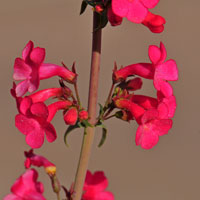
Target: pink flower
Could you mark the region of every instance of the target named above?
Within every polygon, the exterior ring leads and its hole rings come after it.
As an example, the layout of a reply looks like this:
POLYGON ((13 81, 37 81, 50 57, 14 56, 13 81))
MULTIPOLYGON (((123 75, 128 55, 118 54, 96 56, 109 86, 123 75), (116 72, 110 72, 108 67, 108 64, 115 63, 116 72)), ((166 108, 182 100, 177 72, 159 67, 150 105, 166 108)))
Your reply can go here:
POLYGON ((108 185, 108 181, 103 172, 102 171, 98 171, 93 174, 89 171, 87 171, 86 177, 83 189, 84 191, 84 192, 82 196, 82 200, 114 200, 114 195, 110 192, 104 190, 106 189, 108 185))
POLYGON ((134 64, 126 66, 120 69, 113 72, 113 79, 115 82, 119 82, 123 80, 127 80, 125 79, 130 76, 136 75, 149 79, 153 79, 154 75, 154 69, 152 65, 148 63, 137 63, 139 64, 134 64))
POLYGON ((169 117, 171 112, 169 109, 170 106, 162 102, 158 104, 157 100, 153 98, 140 95, 134 95, 131 100, 125 99, 116 99, 114 102, 117 108, 123 109, 130 112, 139 125, 138 129, 137 130, 135 139, 136 145, 141 145, 141 147, 145 149, 149 149, 156 145, 159 140, 159 136, 161 136, 168 133, 172 126, 172 121, 169 117))
POLYGON ((168 96, 170 97, 165 97, 162 93, 158 91, 157 93, 158 101, 161 103, 163 103, 167 106, 168 110, 168 118, 172 118, 174 116, 176 109, 177 105, 176 103, 176 99, 174 95, 168 96))
POLYGON ((148 9, 153 8, 156 6, 159 1, 160 0, 112 0, 112 9, 115 14, 121 17, 125 17, 132 22, 136 23, 140 23, 144 20, 148 13, 148 9))
POLYGON ((20 98, 22 97, 16 97, 15 90, 15 85, 14 87, 11 91, 12 94, 16 99, 19 114, 16 115, 15 120, 15 124, 19 131, 26 135, 26 141, 29 146, 33 148, 37 148, 41 147, 44 141, 44 133, 46 133, 46 137, 48 141, 49 142, 53 142, 56 138, 57 137, 56 132, 54 126, 50 123, 56 113, 59 109, 66 109, 73 104, 71 102, 67 100, 63 101, 59 101, 49 105, 48 107, 41 101, 43 100, 47 100, 47 96, 49 98, 56 95, 60 95, 61 91, 60 89, 56 88, 49 89, 40 91, 28 97, 20 98))
POLYGON ((43 184, 41 182, 37 182, 38 174, 36 170, 32 169, 28 170, 17 179, 11 188, 11 190, 12 194, 10 194, 4 197, 3 200, 45 200, 45 199, 42 194, 44 190, 43 188, 43 184))
POLYGON ((47 174, 49 174, 51 176, 55 174, 56 172, 56 166, 47 159, 44 157, 40 155, 35 154, 33 153, 33 149, 29 150, 31 151, 25 152, 24 153, 26 157, 26 159, 24 163, 24 164, 26 168, 30 168, 31 166, 31 165, 39 167, 43 166, 47 174))
POLYGON ((13 76, 14 80, 21 81, 17 86, 16 89, 16 96, 21 97, 19 96, 23 96, 28 90, 31 93, 38 89, 40 80, 48 78, 57 75, 70 82, 74 81, 76 77, 76 74, 63 67, 57 65, 51 64, 45 64, 43 63, 45 56, 45 49, 43 48, 38 47, 34 48, 34 45, 32 41, 29 41, 22 53, 22 58, 16 58, 15 61, 14 68, 14 72, 13 76))
POLYGON ((146 149, 150 149, 157 144, 159 140, 159 136, 161 136, 168 133, 172 126, 172 120, 167 118, 168 114, 168 109, 167 111, 166 105, 162 104, 158 109, 153 109, 147 110, 144 114, 141 119, 141 123, 138 128, 137 130, 135 139, 136 145, 141 145, 142 148, 146 149))
POLYGON ((154 45, 149 46, 149 57, 152 63, 142 63, 134 64, 126 66, 123 68, 118 70, 114 70, 113 75, 113 79, 116 83, 123 80, 127 80, 125 79, 130 76, 137 75, 147 79, 153 79, 154 83, 154 87, 155 87, 157 91, 161 91, 166 97, 173 95, 173 90, 171 86, 168 82, 169 81, 174 81, 178 80, 178 69, 175 61, 172 59, 165 61, 167 53, 165 48, 162 42, 160 44, 160 48, 154 45))
POLYGON ((157 91, 161 91, 166 97, 173 95, 173 90, 171 86, 168 82, 169 81, 174 81, 178 80, 178 69, 176 63, 173 59, 168 59, 170 60, 165 61, 167 54, 166 50, 162 42, 160 44, 160 48, 154 45, 149 46, 149 57, 155 70, 154 77, 154 87, 155 87, 157 91))
POLYGON ((151 32, 155 33, 159 33, 163 32, 164 28, 164 24, 166 23, 165 19, 161 16, 160 15, 156 15, 150 12, 148 12, 148 14, 144 20, 143 19, 142 24, 149 28, 151 32))
POLYGON ((121 24, 123 19, 123 18, 119 16, 114 13, 111 6, 109 6, 107 12, 107 16, 108 20, 112 26, 117 26, 121 24))
POLYGON ((70 107, 64 115, 64 120, 67 125, 75 125, 77 121, 78 117, 78 112, 76 107, 71 107, 71 109, 70 107))

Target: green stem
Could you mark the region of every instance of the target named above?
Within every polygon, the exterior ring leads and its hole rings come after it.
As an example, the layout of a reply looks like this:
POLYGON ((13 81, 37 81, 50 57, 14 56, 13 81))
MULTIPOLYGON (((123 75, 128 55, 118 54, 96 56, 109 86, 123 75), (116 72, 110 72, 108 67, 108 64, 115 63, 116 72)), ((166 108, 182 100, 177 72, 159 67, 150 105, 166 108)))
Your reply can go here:
MULTIPOLYGON (((92 51, 91 66, 89 92, 88 103, 89 123, 93 125, 96 123, 96 111, 97 103, 98 85, 99 73, 100 65, 101 43, 101 34, 102 30, 101 29, 97 29, 98 25, 98 14, 94 12, 93 17, 93 32, 92 51)), ((87 127, 85 130, 83 138, 82 146, 80 155, 79 162, 76 174, 74 186, 74 192, 72 198, 74 200, 80 200, 82 195, 82 191, 84 183, 90 155, 94 136, 95 127, 87 127)))

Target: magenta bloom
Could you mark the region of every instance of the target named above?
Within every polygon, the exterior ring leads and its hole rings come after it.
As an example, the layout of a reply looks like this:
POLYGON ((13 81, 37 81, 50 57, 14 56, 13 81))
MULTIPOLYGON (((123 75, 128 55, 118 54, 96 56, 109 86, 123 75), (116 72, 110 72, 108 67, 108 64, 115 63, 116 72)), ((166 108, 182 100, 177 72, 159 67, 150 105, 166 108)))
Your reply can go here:
POLYGON ((32 169, 31 169, 29 170, 28 170, 17 179, 11 188, 11 190, 12 194, 10 194, 4 197, 3 200, 45 200, 45 199, 42 194, 43 194, 44 188, 43 190, 43 185, 41 182, 37 182, 38 174, 36 170, 32 169))
POLYGON ((84 192, 82 196, 82 200, 114 200, 114 195, 110 192, 104 190, 106 189, 108 185, 108 181, 103 172, 102 171, 98 171, 93 174, 89 171, 87 171, 86 177, 83 189, 84 191, 84 192))
POLYGON ((74 81, 76 77, 76 74, 63 67, 57 65, 51 64, 47 64, 43 63, 43 62, 45 58, 45 49, 43 48, 38 47, 34 48, 34 45, 32 41, 29 41, 22 53, 22 58, 15 58, 13 79, 21 82, 17 85, 16 90, 16 96, 21 97, 19 96, 23 96, 28 90, 31 93, 38 89, 40 80, 48 78, 57 75, 70 82, 74 81))
POLYGON ((172 59, 165 61, 167 55, 166 50, 162 42, 160 44, 160 48, 154 45, 149 46, 149 57, 152 63, 141 63, 129 65, 124 67, 124 68, 117 70, 113 72, 113 79, 116 83, 122 80, 126 80, 126 78, 130 76, 137 75, 147 79, 153 79, 154 83, 154 87, 155 87, 157 91, 161 91, 164 95, 164 96, 169 97, 173 94, 173 90, 171 86, 168 82, 169 81, 174 81, 178 80, 178 69, 175 61, 172 59))
POLYGON ((160 15, 156 15, 150 12, 148 12, 148 14, 144 20, 143 19, 142 24, 149 28, 150 31, 154 33, 159 33, 163 32, 164 28, 164 24, 166 23, 165 19, 161 16, 160 15))
POLYGON ((155 109, 147 110, 144 114, 141 119, 141 123, 138 128, 137 130, 135 139, 136 145, 141 145, 142 148, 146 149, 150 149, 157 144, 159 140, 159 136, 161 136, 168 133, 172 126, 172 120, 167 118, 168 114, 168 109, 167 111, 166 105, 160 105, 163 106, 160 111, 155 109))
POLYGON ((17 96, 23 96, 27 91, 32 92, 39 88, 39 77, 38 72, 40 67, 44 60, 45 56, 45 50, 46 49, 37 47, 35 49, 32 41, 29 41, 29 42, 24 49, 22 53, 22 58, 16 58, 15 61, 14 68, 14 72, 13 76, 14 80, 20 80, 18 81, 23 81, 19 83, 16 88, 16 92, 17 96))
POLYGON ((149 46, 149 57, 155 70, 154 77, 154 87, 155 87, 157 91, 161 91, 164 95, 164 96, 169 97, 172 95, 173 95, 173 90, 171 86, 168 82, 169 81, 174 81, 178 80, 178 69, 176 63, 173 59, 168 59, 170 60, 165 61, 167 54, 166 50, 162 42, 160 44, 160 48, 154 45, 149 46))
POLYGON ((114 13, 111 6, 109 6, 107 12, 107 16, 108 20, 112 26, 117 26, 121 24, 123 19, 123 18, 119 16, 114 13))
POLYGON ((172 115, 172 108, 170 109, 171 105, 166 103, 162 102, 158 104, 158 101, 155 99, 150 97, 139 95, 134 95, 131 100, 125 99, 116 99, 115 102, 114 102, 117 108, 123 109, 130 112, 139 125, 138 129, 137 130, 135 139, 136 145, 141 145, 141 147, 145 149, 149 149, 156 145, 159 140, 159 136, 161 136, 168 133, 172 126, 172 121, 173 120, 169 119, 172 115))
POLYGON ((148 13, 148 9, 154 8, 157 4, 160 1, 158 0, 112 0, 112 9, 115 14, 121 17, 125 17, 130 21, 136 23, 140 23, 144 20, 148 13))
POLYGON ((37 148, 41 147, 44 141, 44 137, 45 133, 48 142, 53 142, 57 137, 56 132, 54 126, 50 123, 53 118, 58 110, 62 109, 66 109, 73 104, 69 100, 62 101, 58 101, 49 105, 48 107, 42 102, 52 97, 58 97, 62 96, 63 92, 61 88, 56 88, 44 89, 24 98, 16 96, 15 83, 11 90, 11 94, 16 100, 17 106, 19 113, 15 118, 15 124, 19 131, 26 135, 26 143, 32 148, 37 148))
POLYGON ((43 166, 47 174, 52 175, 54 175, 56 172, 56 166, 47 159, 44 157, 40 155, 34 154, 33 149, 32 149, 28 152, 24 152, 25 156, 26 156, 26 160, 25 160, 24 164, 26 168, 30 168, 31 166, 31 165, 39 167, 43 166))

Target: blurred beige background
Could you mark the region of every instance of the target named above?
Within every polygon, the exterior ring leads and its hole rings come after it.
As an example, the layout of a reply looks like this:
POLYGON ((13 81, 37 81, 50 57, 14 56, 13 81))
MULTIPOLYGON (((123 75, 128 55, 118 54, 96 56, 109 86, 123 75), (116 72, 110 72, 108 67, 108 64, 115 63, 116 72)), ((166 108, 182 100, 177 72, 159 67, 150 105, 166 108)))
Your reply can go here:
MULTIPOLYGON (((89 167, 90 171, 103 170, 109 180, 109 190, 113 192, 116 200, 185 200, 200 199, 200 129, 199 106, 200 68, 199 64, 200 54, 200 26, 199 22, 200 16, 199 12, 200 2, 196 0, 192 1, 180 0, 161 0, 154 12, 165 17, 167 21, 164 33, 160 34, 153 34, 146 28, 141 25, 133 24, 125 20, 121 26, 117 27, 107 26, 103 31, 102 55, 99 94, 99 102, 103 102, 108 92, 108 88, 111 83, 111 76, 114 60, 120 65, 126 65, 138 62, 148 62, 148 44, 158 44, 161 40, 166 46, 169 58, 176 59, 179 69, 179 81, 173 84, 178 106, 173 127, 167 136, 161 137, 158 145, 148 152, 135 145, 134 140, 137 126, 134 122, 130 124, 116 120, 111 120, 106 123, 109 130, 109 134, 105 144, 99 150, 97 146, 102 132, 97 130, 89 167)), ((14 58, 21 56, 21 51, 29 40, 34 41, 35 45, 46 48, 46 61, 58 64, 63 60, 68 67, 76 60, 77 66, 79 87, 83 103, 86 108, 87 100, 91 46, 91 33, 92 13, 89 8, 84 15, 79 16, 80 5, 81 1, 63 0, 16 0, 1 1, 0 12, 0 30, 1 80, 1 109, 0 172, 0 198, 8 194, 11 186, 17 177, 24 172, 23 164, 24 160, 23 151, 30 149, 25 143, 25 137, 14 127, 14 117, 17 112, 14 99, 10 95, 9 91, 12 86, 12 77, 14 58)), ((63 135, 66 128, 60 111, 53 122, 59 138, 52 144, 46 143, 36 153, 44 155, 57 165, 59 178, 62 184, 68 187, 73 180, 78 160, 83 131, 76 131, 69 136, 70 148, 66 148, 63 141, 63 135)), ((55 196, 51 190, 50 182, 43 169, 39 169, 39 180, 45 184, 45 195, 48 200, 54 200, 55 196)), ((41 81, 41 88, 58 86, 57 79, 41 81)), ((156 94, 149 81, 145 81, 143 92, 150 95, 156 94)))

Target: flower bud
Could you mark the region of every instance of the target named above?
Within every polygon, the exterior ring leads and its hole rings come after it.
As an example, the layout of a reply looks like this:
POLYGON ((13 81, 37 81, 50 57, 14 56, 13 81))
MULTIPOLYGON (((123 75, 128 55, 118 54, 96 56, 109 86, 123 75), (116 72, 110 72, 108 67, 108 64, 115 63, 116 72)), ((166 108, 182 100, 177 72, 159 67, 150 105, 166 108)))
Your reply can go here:
POLYGON ((78 116, 78 112, 76 107, 71 107, 71 108, 67 110, 67 111, 64 115, 64 120, 67 125, 75 125, 77 121, 78 116))
POLYGON ((83 110, 79 112, 79 117, 80 121, 87 120, 88 118, 88 112, 84 110, 83 110))

